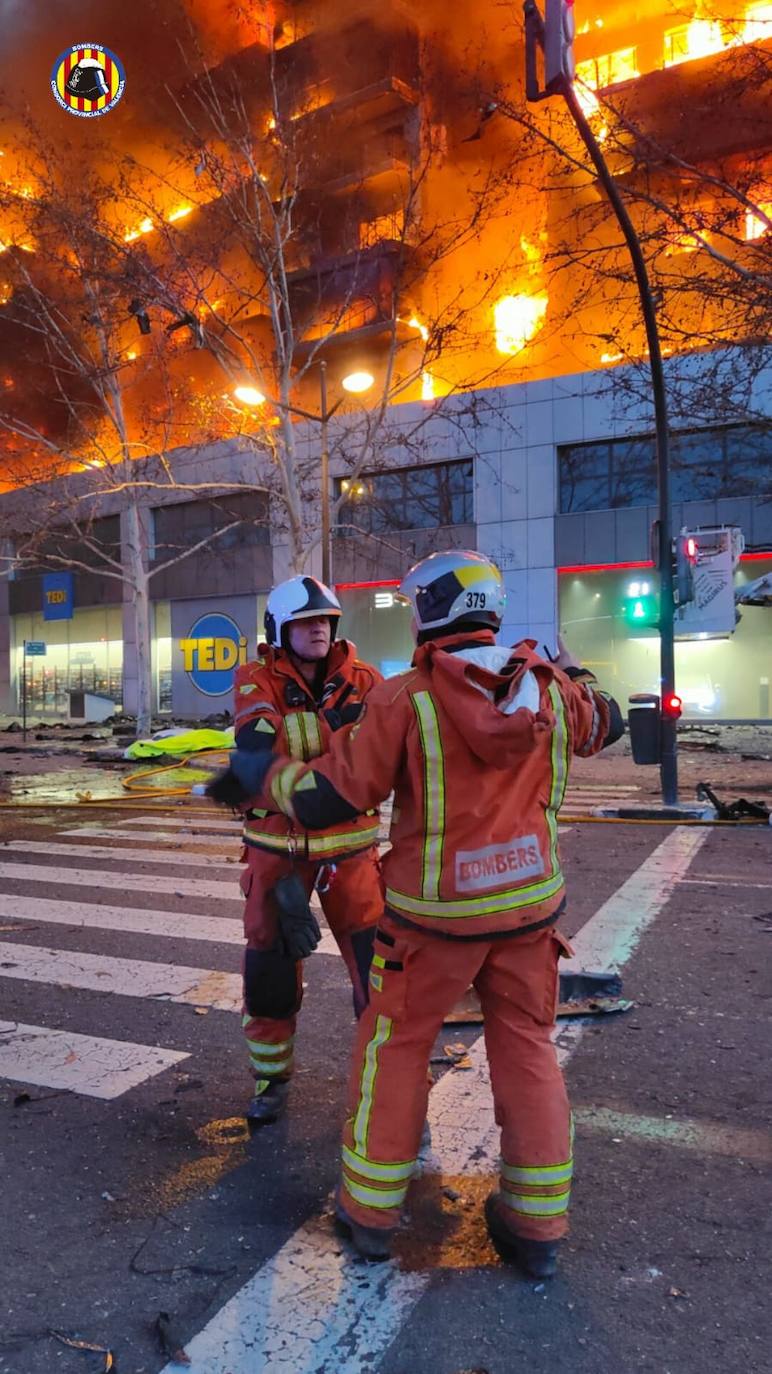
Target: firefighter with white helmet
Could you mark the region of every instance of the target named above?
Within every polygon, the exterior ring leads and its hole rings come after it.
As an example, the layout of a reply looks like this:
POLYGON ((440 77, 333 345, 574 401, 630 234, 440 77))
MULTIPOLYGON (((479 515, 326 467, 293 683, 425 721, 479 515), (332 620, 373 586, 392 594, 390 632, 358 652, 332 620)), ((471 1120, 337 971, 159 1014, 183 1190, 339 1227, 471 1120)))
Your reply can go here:
POLYGON ((620 736, 624 727, 618 707, 561 644, 556 660, 539 657, 532 639, 504 648, 494 642, 505 610, 505 590, 499 568, 477 551, 432 554, 409 571, 398 593, 413 609, 416 646, 411 669, 373 689, 361 717, 346 738, 333 739, 329 755, 310 763, 231 755, 231 771, 246 790, 268 800, 309 831, 372 807, 395 790, 390 850, 384 858, 385 910, 377 931, 370 975, 370 1002, 359 1024, 351 1074, 337 1212, 359 1252, 371 1258, 387 1256, 416 1163, 427 1104, 426 1065, 444 1018, 471 983, 480 996, 502 1154, 499 1186, 485 1204, 489 1231, 504 1255, 530 1274, 544 1279, 555 1272, 557 1244, 566 1231, 572 1168, 572 1118, 551 1037, 557 1002, 557 959, 571 950, 556 924, 566 904, 556 825, 572 755, 591 756, 620 736))
MULTIPOLYGON (((350 973, 357 1016, 365 1006, 373 935, 383 904, 377 853, 379 815, 373 808, 311 834, 273 804, 245 809, 243 834, 247 866, 241 878, 246 903, 243 1024, 256 1089, 246 1113, 253 1126, 271 1123, 284 1113, 293 1060, 295 1021, 302 997, 302 960, 319 940, 319 928, 307 902, 315 885, 325 914, 350 973)), ((354 645, 336 637, 342 607, 333 591, 312 576, 296 576, 277 585, 269 594, 264 622, 267 642, 259 646, 257 659, 239 668, 234 679, 236 747, 252 756, 268 750, 299 761, 313 759, 327 750, 334 732, 348 729, 358 717, 366 696, 381 677, 375 669, 357 659, 354 645)))

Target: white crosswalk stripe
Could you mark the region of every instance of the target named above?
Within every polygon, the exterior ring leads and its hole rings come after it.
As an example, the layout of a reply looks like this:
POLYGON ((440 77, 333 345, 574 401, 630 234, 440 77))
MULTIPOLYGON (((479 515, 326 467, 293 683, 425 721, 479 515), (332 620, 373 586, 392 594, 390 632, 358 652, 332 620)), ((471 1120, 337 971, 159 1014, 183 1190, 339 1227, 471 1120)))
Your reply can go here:
MULTIPOLYGON (((219 900, 239 900, 238 871, 234 866, 233 880, 228 882, 205 879, 190 879, 160 875, 115 873, 111 870, 66 868, 26 863, 0 862, 0 877, 17 881, 41 883, 50 888, 78 886, 126 892, 131 890, 201 898, 215 898, 219 900)), ((73 847, 73 856, 77 856, 77 849, 73 847)))
POLYGON ((203 816, 189 816, 173 817, 160 813, 127 817, 121 817, 120 826, 143 826, 149 824, 158 826, 159 822, 168 827, 177 827, 189 830, 205 829, 211 831, 221 831, 231 833, 238 836, 242 823, 237 819, 229 820, 203 816))
POLYGON ((237 852, 241 837, 238 832, 234 832, 233 846, 229 835, 214 836, 197 832, 155 830, 151 831, 131 832, 116 828, 109 828, 93 826, 85 826, 63 831, 64 837, 106 839, 114 841, 141 843, 151 841, 155 843, 171 843, 198 848, 212 848, 223 852, 237 852))
POLYGON ((0 940, 0 971, 3 977, 135 997, 152 998, 228 1011, 239 1011, 241 1003, 241 975, 211 970, 32 946, 0 940))
MULTIPOLYGON (((168 913, 156 910, 99 905, 70 901, 60 901, 42 898, 0 895, 0 917, 17 922, 32 922, 62 925, 71 928, 111 930, 154 937, 205 941, 213 943, 242 945, 244 940, 242 919, 201 916, 188 913, 168 913)), ((323 927, 321 941, 314 953, 339 956, 339 950, 330 930, 323 927)))
POLYGON ((215 855, 201 855, 197 857, 194 851, 173 853, 162 850, 122 848, 111 846, 62 844, 34 841, 11 841, 0 844, 0 854, 12 852, 71 857, 104 859, 128 863, 156 863, 186 867, 202 867, 221 870, 231 867, 234 872, 238 873, 224 854, 219 863, 215 855))
MULTIPOLYGON (((104 1098, 114 1098, 190 1056, 186 1051, 80 1033, 78 991, 203 1007, 233 1015, 241 1011, 241 974, 185 963, 176 964, 163 955, 164 941, 194 941, 213 948, 206 961, 216 964, 227 957, 217 946, 242 947, 244 940, 239 882, 241 865, 226 862, 226 848, 237 858, 239 830, 230 823, 206 842, 222 851, 218 854, 195 852, 201 838, 182 828, 164 833, 169 843, 194 846, 186 850, 139 847, 157 843, 154 831, 101 828, 98 837, 114 841, 109 846, 80 843, 86 826, 47 840, 15 840, 0 846, 0 855, 13 853, 20 861, 0 861, 0 919, 7 933, 22 934, 33 926, 43 928, 37 944, 9 939, 0 942, 0 979, 74 994, 76 1013, 70 1019, 73 1029, 32 1024, 35 1018, 0 1023, 0 1079, 104 1098), (151 942, 147 959, 123 958, 119 952, 95 953, 53 947, 52 937, 57 928, 85 942, 92 932, 111 931, 117 936, 140 936, 151 942), (175 898, 209 901, 215 914, 159 909, 159 900, 175 898), (109 860, 110 868, 80 867, 91 860, 109 860), (57 897, 58 892, 83 888, 83 897, 57 897), (157 898, 152 910, 140 904, 147 892, 157 898), (182 869, 179 877, 158 870, 171 865, 182 869), (29 884, 44 888, 45 895, 31 895, 29 884), (109 893, 118 893, 118 904, 103 901, 109 893), (34 862, 45 854, 52 862, 34 862), (133 871, 143 863, 145 872, 133 871)), ((331 932, 325 927, 316 953, 341 957, 331 932)))

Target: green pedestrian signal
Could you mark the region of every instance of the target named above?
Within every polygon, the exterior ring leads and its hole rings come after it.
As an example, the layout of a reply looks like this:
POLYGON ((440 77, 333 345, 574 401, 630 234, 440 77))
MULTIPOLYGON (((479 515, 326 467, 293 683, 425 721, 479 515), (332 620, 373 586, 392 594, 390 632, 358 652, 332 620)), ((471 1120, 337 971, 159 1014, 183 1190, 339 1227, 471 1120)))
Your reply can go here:
POLYGON ((650 581, 631 582, 626 589, 626 595, 622 605, 622 614, 625 621, 632 629, 654 629, 658 627, 659 617, 659 597, 653 592, 650 581))

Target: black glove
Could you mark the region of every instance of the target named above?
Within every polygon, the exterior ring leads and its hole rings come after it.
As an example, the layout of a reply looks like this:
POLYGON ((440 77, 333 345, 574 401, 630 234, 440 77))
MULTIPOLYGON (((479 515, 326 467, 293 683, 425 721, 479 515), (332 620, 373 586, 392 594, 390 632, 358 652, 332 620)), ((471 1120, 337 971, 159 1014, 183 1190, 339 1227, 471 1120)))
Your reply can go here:
POLYGON ((321 939, 321 929, 310 907, 305 889, 297 873, 291 872, 279 880, 272 890, 278 906, 279 939, 277 943, 279 951, 294 960, 306 958, 313 952, 321 939))
POLYGON ((336 731, 343 726, 353 724, 360 718, 364 705, 362 701, 344 705, 340 709, 332 707, 323 712, 325 719, 332 730, 336 731))
POLYGON ((205 788, 205 794, 217 803, 228 806, 237 807, 247 799, 248 794, 232 770, 228 768, 217 775, 205 788))
POLYGON ((215 801, 224 805, 237 806, 261 792, 267 773, 278 756, 269 751, 257 753, 238 750, 230 754, 230 766, 206 786, 205 793, 215 801))

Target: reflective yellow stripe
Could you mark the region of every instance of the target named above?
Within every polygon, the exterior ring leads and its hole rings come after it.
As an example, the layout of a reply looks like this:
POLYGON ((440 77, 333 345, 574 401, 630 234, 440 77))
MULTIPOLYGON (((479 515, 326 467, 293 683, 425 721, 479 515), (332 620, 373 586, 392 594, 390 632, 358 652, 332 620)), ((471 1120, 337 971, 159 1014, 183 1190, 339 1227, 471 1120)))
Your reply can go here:
POLYGON ((360 1176, 379 1182, 397 1182, 411 1179, 416 1164, 415 1160, 389 1164, 370 1160, 355 1153, 344 1144, 342 1148, 343 1163, 360 1176))
MULTIPOLYGON (((335 851, 342 852, 368 848, 377 841, 380 828, 376 825, 365 829, 327 836, 323 835, 309 835, 305 837, 308 847, 308 854, 312 856, 325 854, 335 851)), ((293 851, 297 848, 298 835, 290 836, 262 831, 250 825, 245 825, 241 836, 247 843, 251 842, 281 853, 293 851)))
POLYGON ((563 1183, 571 1181, 574 1160, 570 1159, 565 1163, 553 1166, 535 1167, 509 1166, 502 1159, 501 1166, 501 1177, 509 1182, 536 1185, 550 1185, 563 1183))
POLYGON ((372 1189, 354 1182, 344 1172, 342 1179, 343 1186, 353 1199, 365 1206, 380 1209, 387 1209, 401 1205, 407 1195, 407 1184, 398 1188, 387 1190, 372 1189))
POLYGON ((386 892, 386 901, 388 905, 406 913, 448 919, 460 919, 470 917, 479 917, 528 906, 544 901, 561 891, 564 881, 561 872, 552 877, 526 887, 511 889, 485 897, 481 896, 470 899, 455 899, 447 901, 430 901, 404 894, 387 887, 386 892))
POLYGON ((568 735, 565 708, 558 686, 554 682, 550 685, 549 694, 552 708, 556 718, 556 725, 551 738, 551 751, 552 781, 546 817, 550 840, 550 871, 554 875, 559 873, 557 813, 563 802, 568 776, 568 735))
POLYGON ((294 783, 304 764, 298 762, 288 764, 279 771, 273 779, 270 785, 271 796, 278 810, 294 819, 291 801, 291 796, 294 783))
POLYGON ((300 721, 297 713, 291 713, 284 718, 284 727, 287 740, 288 750, 290 757, 301 760, 305 760, 305 755, 300 721))
POLYGON ((258 1073, 272 1075, 277 1075, 283 1072, 292 1066, 293 1062, 293 1056, 291 1053, 286 1059, 280 1060, 265 1059, 250 1052, 250 1065, 258 1073))
POLYGON ((353 1124, 353 1135, 356 1152, 366 1157, 370 1118, 378 1066, 377 1059, 379 1049, 390 1039, 392 1027, 392 1019, 378 1014, 373 1036, 366 1048, 360 1086, 360 1097, 353 1124))
POLYGON ((372 956, 371 965, 380 968, 385 968, 386 961, 383 956, 376 954, 372 956))
MULTIPOLYGON (((269 1057, 274 1055, 280 1057, 292 1050, 294 1043, 293 1037, 284 1042, 277 1043, 261 1042, 255 1041, 246 1037, 249 1048, 256 1053, 265 1057, 269 1057)), ((250 1020, 254 1019, 247 1014, 243 1019, 244 1025, 249 1024, 250 1020)))
POLYGON ((570 1195, 570 1190, 552 1197, 537 1196, 513 1195, 504 1190, 500 1195, 502 1201, 512 1210, 524 1215, 537 1216, 550 1216, 559 1215, 567 1211, 570 1195))
POLYGON ((369 982, 376 991, 382 992, 383 988, 383 979, 382 975, 375 972, 371 968, 369 975, 369 982))
POLYGON ((418 721, 424 764, 424 839, 421 894, 426 899, 438 898, 442 864, 445 820, 444 760, 437 713, 430 692, 418 692, 411 699, 418 721))
POLYGON ((324 752, 324 745, 318 719, 315 713, 305 713, 303 717, 307 741, 307 747, 308 751, 306 757, 309 759, 317 757, 324 752))

